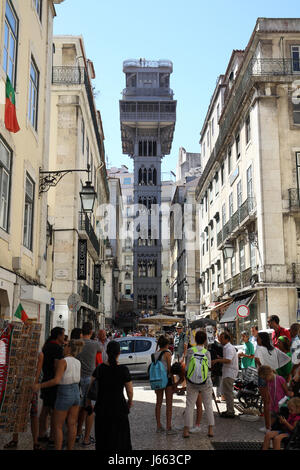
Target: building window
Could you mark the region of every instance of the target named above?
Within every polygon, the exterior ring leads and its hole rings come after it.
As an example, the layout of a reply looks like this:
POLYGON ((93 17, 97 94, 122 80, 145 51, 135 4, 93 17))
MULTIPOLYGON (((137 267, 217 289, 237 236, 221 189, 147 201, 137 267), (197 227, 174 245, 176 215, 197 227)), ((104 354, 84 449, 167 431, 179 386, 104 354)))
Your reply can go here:
POLYGON ((236 157, 237 161, 239 159, 241 154, 240 151, 240 134, 237 134, 236 137, 236 157))
POLYGON ((211 124, 211 128, 212 136, 214 136, 214 119, 213 117, 211 124))
POLYGON ((206 191, 205 196, 205 210, 207 213, 208 209, 208 195, 206 191))
POLYGON ((237 205, 238 209, 241 207, 242 203, 242 184, 240 180, 237 185, 237 205))
POLYGON ((231 147, 229 147, 228 150, 228 175, 230 174, 232 169, 231 162, 231 147))
POLYGON ((130 185, 131 183, 131 178, 127 177, 125 179, 124 177, 123 184, 126 185, 130 185))
POLYGON ((221 186, 225 185, 224 184, 224 163, 222 163, 221 168, 221 186))
POLYGON ((41 21, 42 9, 42 0, 34 0, 34 5, 36 9, 38 15, 41 21))
POLYGON ((25 247, 32 251, 33 241, 33 231, 34 209, 34 199, 35 185, 33 181, 28 174, 26 174, 25 193, 25 199, 24 222, 24 241, 23 243, 25 247))
POLYGON ((229 218, 231 218, 233 214, 233 193, 231 193, 229 197, 229 218))
POLYGON ((293 96, 292 100, 293 116, 293 123, 296 124, 300 124, 300 95, 296 96, 293 96))
POLYGON ((250 142, 251 138, 251 129, 250 114, 249 114, 246 119, 245 123, 246 135, 246 144, 248 144, 250 142))
POLYGON ((15 87, 16 71, 17 52, 18 34, 18 27, 19 21, 9 0, 7 0, 6 4, 4 32, 4 39, 3 62, 3 67, 4 71, 9 78, 14 88, 15 87))
POLYGON ((252 164, 247 170, 247 197, 248 199, 253 198, 253 185, 252 168, 252 164))
POLYGON ((210 144, 209 135, 209 130, 207 133, 207 143, 208 149, 210 144))
POLYGON ((157 142, 152 140, 142 140, 140 141, 139 142, 139 156, 156 156, 157 154, 157 142))
POLYGON ((251 267, 252 269, 256 268, 256 248, 254 244, 252 243, 250 243, 250 261, 251 267))
POLYGON ((222 225, 223 229, 226 223, 226 208, 225 204, 223 204, 222 209, 222 225))
POLYGON ((31 124, 34 129, 37 130, 38 112, 39 85, 39 72, 32 57, 31 57, 30 77, 29 84, 29 104, 28 117, 31 124))
POLYGON ((291 48, 292 62, 293 72, 299 73, 300 71, 300 46, 298 45, 296 46, 292 46, 291 48))
POLYGON ((203 142, 203 147, 202 145, 203 151, 203 156, 205 156, 205 142, 203 142))
POLYGON ((127 296, 131 296, 131 287, 133 286, 129 285, 125 285, 125 295, 127 296))
POLYGON ((220 114, 220 106, 218 103, 217 108, 217 119, 219 122, 220 114))
POLYGON ((0 226, 3 230, 8 231, 8 226, 10 203, 10 189, 11 169, 11 165, 12 155, 10 150, 5 146, 0 139, 0 226))
POLYGON ((131 267, 132 265, 132 257, 130 256, 125 256, 125 266, 127 266, 131 267))
POLYGON ((235 276, 236 272, 236 254, 234 250, 233 257, 231 259, 231 275, 232 277, 235 276))
POLYGON ((239 256, 240 272, 244 271, 245 269, 245 245, 243 240, 242 239, 239 243, 239 256))
MULTIPOLYGON (((219 192, 219 173, 217 172, 215 176, 215 195, 217 196, 219 192)), ((222 179, 222 166, 221 168, 221 181, 222 179)))

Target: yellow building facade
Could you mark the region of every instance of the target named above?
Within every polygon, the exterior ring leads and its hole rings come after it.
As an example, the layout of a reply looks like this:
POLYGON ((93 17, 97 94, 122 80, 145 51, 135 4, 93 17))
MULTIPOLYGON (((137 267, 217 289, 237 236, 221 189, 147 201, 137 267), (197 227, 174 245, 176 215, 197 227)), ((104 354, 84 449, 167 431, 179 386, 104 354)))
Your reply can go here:
POLYGON ((20 301, 28 316, 45 324, 46 305, 50 304, 51 294, 47 288, 47 194, 39 196, 39 168, 48 168, 49 150, 49 136, 51 69, 53 48, 53 20, 56 14, 55 6, 64 0, 1 0, 0 5, 0 164, 0 318, 11 319, 20 301), (17 118, 20 128, 20 132, 12 133, 7 130, 4 123, 5 103, 5 85, 7 75, 15 89, 17 118))

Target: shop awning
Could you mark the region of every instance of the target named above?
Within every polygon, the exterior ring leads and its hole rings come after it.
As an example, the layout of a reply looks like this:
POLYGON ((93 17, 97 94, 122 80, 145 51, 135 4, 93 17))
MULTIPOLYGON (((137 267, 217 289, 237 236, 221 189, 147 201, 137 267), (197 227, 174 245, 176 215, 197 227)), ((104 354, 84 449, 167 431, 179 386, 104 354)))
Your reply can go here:
POLYGON ((237 309, 240 305, 244 305, 249 306, 256 294, 255 293, 245 297, 234 300, 230 306, 228 307, 220 321, 220 323, 227 323, 235 321, 235 320, 237 316, 237 309))

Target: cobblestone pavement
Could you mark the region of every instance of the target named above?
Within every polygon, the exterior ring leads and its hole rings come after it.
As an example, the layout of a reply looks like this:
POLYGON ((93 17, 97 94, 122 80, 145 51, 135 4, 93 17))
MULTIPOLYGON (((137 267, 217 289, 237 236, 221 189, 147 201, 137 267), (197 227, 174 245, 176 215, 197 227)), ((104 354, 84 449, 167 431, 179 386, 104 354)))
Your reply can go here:
MULTIPOLYGON (((237 441, 262 442, 264 435, 258 430, 264 423, 262 418, 255 422, 244 422, 237 416, 234 420, 229 420, 219 417, 214 403, 215 419, 214 439, 207 438, 207 428, 205 412, 203 414, 201 432, 194 434, 188 439, 182 438, 182 431, 178 430, 176 435, 168 436, 156 433, 155 410, 155 393, 150 389, 149 382, 141 379, 134 380, 134 403, 130 415, 130 421, 132 444, 134 450, 168 450, 172 449, 177 450, 209 450, 213 449, 212 442, 232 442, 237 441)), ((173 400, 173 410, 172 427, 183 426, 183 414, 185 407, 185 396, 179 396, 175 394, 173 400)), ((28 432, 19 436, 19 444, 18 449, 23 450, 32 450, 31 434, 28 432)), ((0 434, 0 450, 8 442, 11 436, 4 434, 0 434)), ((161 413, 163 426, 165 426, 165 400, 164 400, 161 413)), ((227 407, 222 402, 219 406, 220 411, 224 411, 227 407)), ((80 444, 76 444, 75 450, 84 450, 80 444)), ((87 450, 93 450, 95 446, 91 445, 87 450)))

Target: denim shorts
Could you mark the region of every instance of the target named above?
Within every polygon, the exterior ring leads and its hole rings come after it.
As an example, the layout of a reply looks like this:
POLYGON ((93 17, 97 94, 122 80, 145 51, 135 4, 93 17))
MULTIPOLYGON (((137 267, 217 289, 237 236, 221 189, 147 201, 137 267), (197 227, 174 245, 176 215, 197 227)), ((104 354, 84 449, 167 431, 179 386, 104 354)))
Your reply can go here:
POLYGON ((59 411, 65 411, 69 410, 73 406, 80 406, 80 399, 79 384, 70 384, 68 385, 59 385, 58 387, 56 400, 55 405, 55 409, 59 411))
POLYGON ((91 380, 91 377, 89 376, 85 376, 87 377, 82 377, 80 381, 80 398, 81 396, 80 405, 82 407, 86 407, 86 405, 87 395, 91 380))

